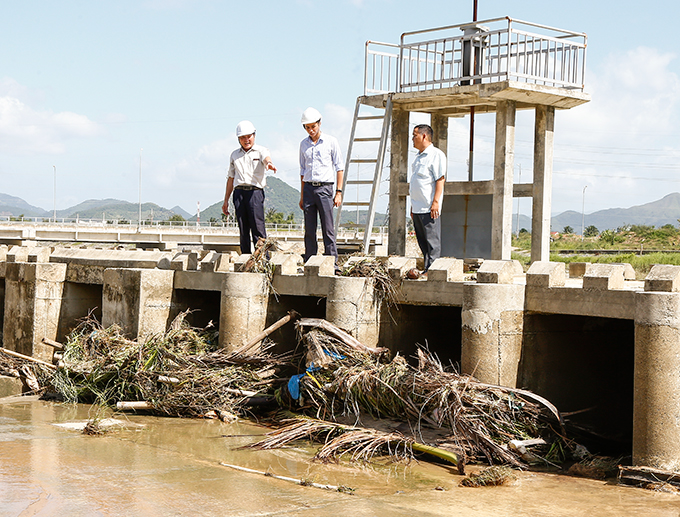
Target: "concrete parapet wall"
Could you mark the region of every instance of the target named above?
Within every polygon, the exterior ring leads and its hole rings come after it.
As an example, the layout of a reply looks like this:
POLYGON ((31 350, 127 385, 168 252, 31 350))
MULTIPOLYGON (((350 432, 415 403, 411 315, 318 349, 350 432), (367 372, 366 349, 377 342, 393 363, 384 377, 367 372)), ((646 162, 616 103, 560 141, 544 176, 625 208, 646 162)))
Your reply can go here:
POLYGON ((234 272, 225 274, 222 289, 219 335, 220 345, 231 351, 238 349, 262 331, 265 327, 269 297, 269 290, 265 274, 257 273, 234 272))
POLYGON ((625 277, 624 279, 625 267, 621 264, 592 264, 587 268, 583 278, 583 289, 596 290, 602 290, 623 289, 625 285, 625 277))
POLYGON ((518 261, 514 260, 485 260, 482 264, 477 273, 477 283, 505 284, 513 284, 516 276, 523 274, 522 268, 518 261))
POLYGON ((526 274, 526 285, 532 287, 549 288, 565 286, 566 274, 565 264, 545 261, 537 261, 532 264, 526 274))
POLYGON ((3 341, 5 347, 23 354, 37 357, 44 360, 51 360, 52 349, 41 343, 42 338, 56 339, 58 329, 62 295, 66 273, 66 264, 14 262, 7 264, 5 275, 5 285, 3 341))
POLYGON ((680 291, 680 266, 668 265, 654 265, 645 279, 644 290, 647 291, 654 291, 675 292, 680 291))
POLYGON ((379 303, 375 296, 374 283, 370 278, 346 277, 334 277, 330 283, 326 306, 326 319, 335 325, 351 334, 360 341, 369 346, 376 346, 379 339, 379 303))
POLYGON ((474 375, 483 382, 508 386, 516 386, 522 346, 524 295, 523 286, 503 284, 479 284, 469 283, 464 285, 464 301, 462 311, 462 336, 461 369, 463 373, 474 375))
POLYGON ((636 294, 635 345, 633 440, 633 464, 649 466, 672 471, 680 471, 680 375, 680 293, 645 292, 636 294))
POLYGON ((170 270, 148 269, 132 269, 113 268, 104 270, 104 282, 102 300, 102 326, 107 327, 114 324, 119 325, 127 335, 133 338, 144 339, 154 334, 165 332, 168 326, 171 310, 174 272, 170 270))

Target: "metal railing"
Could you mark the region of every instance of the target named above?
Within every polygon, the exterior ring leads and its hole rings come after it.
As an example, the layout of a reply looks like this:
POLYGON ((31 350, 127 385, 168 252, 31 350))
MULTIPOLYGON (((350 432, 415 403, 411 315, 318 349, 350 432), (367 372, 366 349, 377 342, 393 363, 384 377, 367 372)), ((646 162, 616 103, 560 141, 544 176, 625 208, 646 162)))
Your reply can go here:
POLYGON ((505 17, 477 22, 404 33, 399 45, 370 41, 366 42, 365 59, 364 94, 423 91, 469 84, 490 83, 508 80, 555 87, 584 90, 587 38, 586 34, 564 30, 505 17))
MULTIPOLYGON (((232 221, 224 222, 166 221, 143 221, 139 226, 136 221, 108 219, 57 218, 0 216, 0 230, 13 229, 26 229, 31 228, 40 232, 52 230, 57 232, 70 230, 83 231, 91 230, 111 233, 122 232, 126 233, 137 232, 182 233, 193 234, 226 234, 239 235, 238 223, 232 221)), ((303 236, 304 232, 304 225, 295 223, 266 223, 267 231, 275 237, 287 234, 303 236)), ((345 240, 363 239, 364 233, 364 226, 347 227, 339 226, 337 238, 345 240)), ((372 231, 372 236, 379 240, 386 239, 388 232, 387 226, 375 226, 372 231)))

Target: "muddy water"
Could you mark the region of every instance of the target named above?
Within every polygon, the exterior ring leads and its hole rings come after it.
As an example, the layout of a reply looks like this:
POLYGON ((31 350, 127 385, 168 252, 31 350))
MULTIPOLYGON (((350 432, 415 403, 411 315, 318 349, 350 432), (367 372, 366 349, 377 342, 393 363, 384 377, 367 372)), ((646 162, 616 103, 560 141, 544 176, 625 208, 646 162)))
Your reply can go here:
POLYGON ((218 421, 160 418, 139 415, 115 416, 127 420, 127 428, 95 437, 54 425, 88 419, 92 410, 88 405, 70 406, 27 399, 0 399, 0 516, 153 516, 184 515, 257 516, 268 515, 335 516, 544 516, 680 516, 680 496, 622 487, 609 483, 546 474, 522 473, 512 486, 476 489, 457 487, 461 477, 447 467, 420 463, 405 467, 362 468, 344 465, 319 465, 308 462, 312 451, 296 448, 277 451, 243 451, 236 448, 256 440, 263 429, 246 423, 225 424, 218 421), (226 468, 221 462, 303 479, 355 488, 355 495, 320 490, 226 468))

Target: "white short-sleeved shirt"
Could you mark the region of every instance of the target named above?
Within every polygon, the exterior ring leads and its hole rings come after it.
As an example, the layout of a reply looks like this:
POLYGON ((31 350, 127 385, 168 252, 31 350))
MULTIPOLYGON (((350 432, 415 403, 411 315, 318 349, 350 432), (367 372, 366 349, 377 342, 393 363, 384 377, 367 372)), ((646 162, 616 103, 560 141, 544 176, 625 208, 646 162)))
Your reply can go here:
POLYGON ((305 138, 300 144, 300 150, 299 154, 300 164, 300 173, 304 182, 314 182, 335 183, 337 177, 336 173, 344 169, 344 161, 338 141, 335 137, 322 133, 315 144, 310 137, 305 138))
POLYGON ((264 188, 266 184, 265 172, 266 168, 264 161, 270 154, 268 149, 255 143, 252 148, 245 152, 241 146, 231 153, 228 178, 234 178, 234 187, 241 185, 252 185, 260 188, 264 188))
POLYGON ((412 165, 412 173, 410 181, 411 212, 419 214, 428 213, 434 199, 435 187, 435 182, 439 179, 446 176, 446 168, 447 164, 446 155, 432 144, 425 149, 418 153, 412 165))

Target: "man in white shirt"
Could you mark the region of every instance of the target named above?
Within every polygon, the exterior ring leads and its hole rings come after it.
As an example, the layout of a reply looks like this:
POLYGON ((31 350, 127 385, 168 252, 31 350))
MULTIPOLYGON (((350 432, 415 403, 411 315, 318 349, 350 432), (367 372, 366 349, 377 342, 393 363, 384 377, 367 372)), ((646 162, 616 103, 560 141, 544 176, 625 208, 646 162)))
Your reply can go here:
POLYGON ((305 252, 303 257, 305 262, 312 256, 317 254, 318 248, 316 234, 318 213, 321 224, 324 246, 324 255, 335 256, 336 265, 338 256, 333 218, 333 208, 341 205, 344 167, 344 162, 337 139, 329 135, 320 133, 321 115, 315 108, 308 108, 303 112, 302 123, 309 136, 301 142, 299 155, 300 161, 301 187, 300 208, 304 211, 305 233, 305 252))
POLYGON ((260 237, 266 239, 266 235, 264 211, 264 188, 266 184, 265 171, 270 170, 276 171, 267 148, 255 144, 255 135, 256 129, 250 121, 242 121, 237 126, 236 133, 241 147, 231 153, 227 184, 222 211, 225 215, 229 216, 229 199, 232 193, 236 217, 240 232, 240 247, 242 255, 251 253, 251 240, 256 245, 260 237))
MULTIPOLYGON (((433 130, 428 124, 421 124, 414 128, 412 138, 414 147, 419 151, 412 165, 412 175, 410 180, 411 214, 418 243, 424 258, 424 272, 426 273, 433 261, 440 257, 441 249, 441 209, 446 178, 446 166, 447 162, 445 154, 432 144, 433 130)), ((410 272, 409 277, 417 277, 421 275, 416 272, 410 272)))

